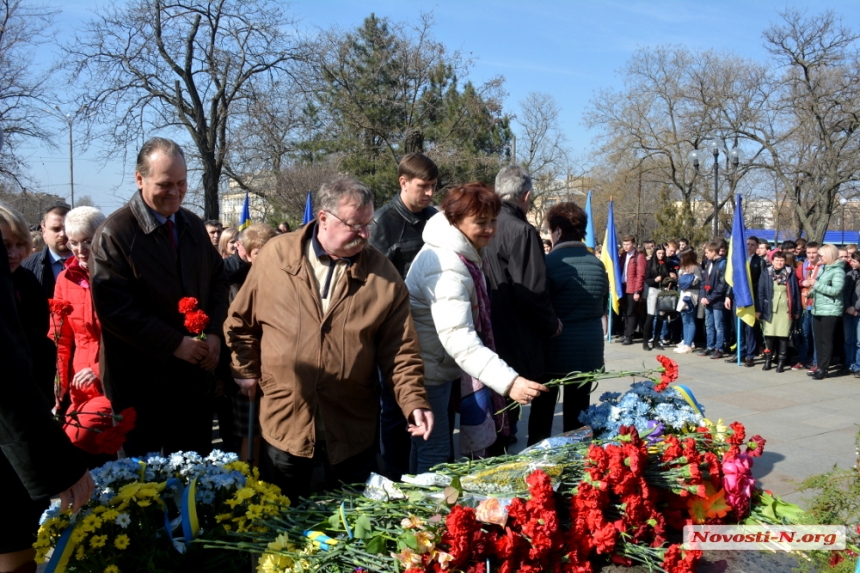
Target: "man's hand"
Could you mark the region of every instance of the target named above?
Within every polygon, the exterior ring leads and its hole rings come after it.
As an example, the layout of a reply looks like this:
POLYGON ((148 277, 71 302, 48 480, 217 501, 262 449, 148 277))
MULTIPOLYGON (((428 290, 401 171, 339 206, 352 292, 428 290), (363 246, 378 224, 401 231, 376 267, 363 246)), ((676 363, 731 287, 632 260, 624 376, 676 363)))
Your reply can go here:
POLYGON ((755 317, 758 321, 761 317, 761 313, 760 312, 756 312, 755 315, 755 317))
POLYGON ((640 299, 640 295, 639 293, 635 293, 634 295, 634 299, 637 303, 640 299))
POLYGON ((428 409, 414 409, 410 416, 410 422, 407 429, 411 436, 416 437, 423 437, 425 441, 429 439, 434 426, 434 417, 432 411, 428 409))
POLYGON ((700 302, 704 305, 708 305, 709 303, 708 299, 704 297, 703 297, 700 302))
POLYGON ((726 310, 731 310, 732 306, 732 303, 730 298, 726 298, 724 302, 724 307, 725 305, 726 310))
POLYGON ((199 364, 207 355, 209 351, 208 343, 189 336, 184 336, 179 346, 173 353, 175 357, 193 364, 199 364))
POLYGON ((82 389, 92 384, 96 384, 98 382, 98 378, 91 368, 84 368, 75 374, 71 383, 74 388, 82 389))
POLYGON ((59 493, 60 503, 60 511, 64 510, 71 507, 73 513, 77 513, 84 505, 90 501, 94 488, 94 482, 89 471, 86 471, 78 481, 67 490, 59 493))
POLYGON ((255 397, 258 385, 259 379, 242 379, 234 378, 234 380, 239 387, 242 394, 249 397, 252 401, 255 397))
POLYGON ((220 337, 212 334, 208 334, 204 342, 205 342, 208 348, 208 354, 200 363, 200 367, 207 371, 214 371, 218 364, 220 355, 221 344, 220 337))
POLYGON ((556 332, 554 336, 558 336, 562 333, 563 329, 563 323, 559 318, 558 323, 558 327, 556 332))

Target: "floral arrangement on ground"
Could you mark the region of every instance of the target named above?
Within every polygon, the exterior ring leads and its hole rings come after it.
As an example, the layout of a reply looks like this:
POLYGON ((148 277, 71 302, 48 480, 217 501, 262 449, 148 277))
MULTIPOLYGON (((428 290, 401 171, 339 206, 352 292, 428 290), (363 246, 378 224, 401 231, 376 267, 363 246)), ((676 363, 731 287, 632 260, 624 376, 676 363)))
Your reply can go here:
POLYGON ((276 487, 259 480, 257 469, 252 470, 234 454, 215 451, 204 458, 193 452, 180 452, 165 458, 154 454, 139 459, 122 459, 110 462, 91 472, 96 485, 92 500, 76 515, 51 507, 45 512, 35 545, 37 562, 49 562, 48 570, 54 572, 115 573, 145 571, 235 571, 249 564, 248 555, 233 551, 204 549, 203 545, 192 541, 227 539, 231 532, 269 531, 257 522, 289 507, 289 500, 276 487))
MULTIPOLYGON (((696 571, 702 552, 682 549, 679 532, 687 524, 782 524, 798 518, 803 510, 755 487, 752 465, 764 450, 765 440, 758 435, 748 439, 743 424, 708 421, 689 389, 677 384, 678 366, 667 357, 659 356, 660 368, 619 374, 647 378, 623 395, 611 394, 584 414, 583 420, 593 426, 546 440, 517 455, 436 466, 430 472, 395 483, 375 475, 364 485, 314 495, 259 522, 270 530, 246 534, 242 540, 223 540, 208 544, 212 547, 230 547, 261 554, 257 570, 262 573, 293 573, 313 571, 352 573, 376 572, 553 573, 590 573, 606 562, 624 565, 645 564, 651 572, 686 573, 696 571)), ((612 377, 612 372, 572 373, 555 385, 584 384, 612 377)))

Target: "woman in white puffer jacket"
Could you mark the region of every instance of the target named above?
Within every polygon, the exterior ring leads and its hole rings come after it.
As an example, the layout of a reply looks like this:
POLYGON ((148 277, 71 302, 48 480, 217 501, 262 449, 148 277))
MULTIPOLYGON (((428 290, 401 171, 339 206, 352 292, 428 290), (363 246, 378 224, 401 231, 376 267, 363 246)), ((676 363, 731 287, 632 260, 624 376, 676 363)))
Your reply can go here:
POLYGON ((482 251, 495 233, 497 216, 501 206, 498 196, 483 183, 471 183, 448 190, 439 212, 429 220, 423 232, 424 246, 414 260, 406 278, 425 371, 425 383, 434 415, 435 425, 429 440, 413 440, 410 472, 420 473, 439 463, 447 462, 450 454, 450 431, 448 417, 448 404, 453 383, 460 383, 460 451, 479 457, 494 441, 501 422, 492 415, 500 406, 500 396, 508 396, 522 404, 527 404, 547 387, 521 377, 494 352, 486 282, 482 270, 482 251))

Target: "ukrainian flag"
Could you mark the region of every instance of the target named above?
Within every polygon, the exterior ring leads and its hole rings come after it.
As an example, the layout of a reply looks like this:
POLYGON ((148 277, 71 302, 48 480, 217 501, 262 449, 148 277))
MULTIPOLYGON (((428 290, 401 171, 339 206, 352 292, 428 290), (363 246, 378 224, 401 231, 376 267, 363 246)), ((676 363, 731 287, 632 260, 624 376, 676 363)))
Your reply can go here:
POLYGON ((310 190, 307 193, 305 209, 304 212, 302 225, 305 225, 310 222, 314 220, 313 204, 312 199, 312 194, 310 190))
POLYGON ((733 304, 736 315, 751 328, 755 321, 755 312, 751 278, 746 248, 746 242, 742 211, 742 197, 737 194, 733 223, 731 240, 729 244, 728 259, 726 270, 726 280, 733 290, 733 304))
POLYGON ((610 200, 608 211, 608 215, 606 231, 601 254, 601 259, 608 275, 610 291, 610 299, 612 308, 617 315, 619 312, 619 301, 622 296, 621 289, 621 277, 618 262, 618 248, 617 243, 613 209, 613 202, 610 200))
POLYGON ((240 232, 241 231, 248 227, 251 223, 249 205, 249 194, 247 190, 246 190, 242 212, 238 228, 240 232))
POLYGON ((592 191, 589 191, 588 194, 584 211, 587 217, 585 243, 590 252, 594 252, 595 246, 595 238, 592 208, 592 191))

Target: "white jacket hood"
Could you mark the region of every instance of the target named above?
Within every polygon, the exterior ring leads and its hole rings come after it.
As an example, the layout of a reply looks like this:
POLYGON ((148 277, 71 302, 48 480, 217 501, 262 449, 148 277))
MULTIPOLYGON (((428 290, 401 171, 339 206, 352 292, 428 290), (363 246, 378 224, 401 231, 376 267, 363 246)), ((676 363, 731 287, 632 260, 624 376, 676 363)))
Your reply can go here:
POLYGON ((459 229, 449 223, 443 212, 441 211, 429 219, 423 231, 422 238, 427 246, 434 248, 452 251, 479 265, 482 265, 482 255, 459 229))

